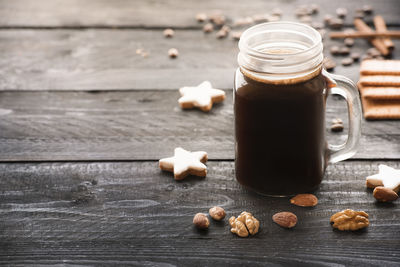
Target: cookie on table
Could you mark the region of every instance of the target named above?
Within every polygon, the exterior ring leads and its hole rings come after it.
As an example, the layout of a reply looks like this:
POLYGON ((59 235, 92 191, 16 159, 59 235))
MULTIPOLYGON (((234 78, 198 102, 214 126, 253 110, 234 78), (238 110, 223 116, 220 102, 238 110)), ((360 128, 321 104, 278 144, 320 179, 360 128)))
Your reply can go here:
POLYGON ((212 88, 210 81, 203 81, 200 85, 193 87, 183 87, 179 89, 181 96, 178 101, 181 108, 184 109, 190 109, 195 107, 201 110, 206 112, 210 111, 214 103, 222 102, 225 98, 225 93, 223 90, 212 88))
POLYGON ((386 188, 388 188, 396 192, 400 191, 400 171, 383 164, 379 164, 379 173, 374 175, 368 176, 366 179, 366 183, 367 187, 372 188, 379 187, 377 186, 382 186, 386 188))
POLYGON ((175 180, 180 180, 184 179, 187 175, 194 175, 196 176, 205 177, 207 173, 207 168, 204 163, 208 160, 208 156, 206 152, 202 151, 191 152, 184 149, 180 147, 175 148, 174 155, 173 157, 165 158, 159 160, 159 165, 160 169, 166 171, 173 172, 175 180))

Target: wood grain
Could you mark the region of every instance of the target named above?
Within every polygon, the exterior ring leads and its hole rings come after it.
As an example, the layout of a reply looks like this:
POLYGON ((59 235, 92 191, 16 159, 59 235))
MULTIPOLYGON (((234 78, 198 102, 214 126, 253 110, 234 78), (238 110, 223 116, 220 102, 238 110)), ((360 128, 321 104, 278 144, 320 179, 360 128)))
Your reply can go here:
MULTIPOLYGON (((194 18, 195 14, 220 9, 227 16, 229 25, 237 18, 271 11, 274 6, 284 10, 283 20, 294 20, 294 9, 301 4, 313 4, 315 0, 284 1, 272 0, 233 1, 135 0, 0 0, 0 265, 24 266, 29 265, 83 265, 104 266, 123 265, 146 266, 294 266, 397 266, 400 261, 399 205, 377 203, 365 185, 365 177, 377 172, 379 162, 400 169, 400 124, 395 121, 363 122, 363 132, 360 150, 352 160, 329 166, 320 189, 315 193, 319 199, 318 207, 308 209, 291 205, 288 198, 268 198, 246 191, 235 181, 234 171, 232 91, 233 73, 236 68, 237 43, 229 39, 217 40, 214 33, 205 35, 194 18), (245 210, 253 212, 261 222, 261 231, 254 238, 240 239, 230 233, 227 220, 221 223, 212 222, 209 231, 200 232, 193 228, 191 221, 196 212, 205 212, 214 204, 226 208, 229 217, 245 210), (209 152, 208 175, 205 179, 192 177, 176 183, 171 174, 159 171, 157 160, 170 155, 177 145, 190 150, 204 149, 209 152), (215 87, 227 90, 227 99, 208 114, 197 111, 181 111, 177 105, 178 87, 197 84, 209 79, 215 87), (351 233, 336 231, 329 224, 329 216, 345 208, 364 210, 370 214, 371 225, 367 230, 351 233), (281 229, 270 218, 277 211, 291 211, 297 214, 300 223, 292 230, 281 229), (161 31, 168 26, 177 29, 173 39, 164 38, 161 31), (179 57, 174 60, 168 59, 167 50, 172 47, 179 49, 179 57), (136 54, 138 48, 150 53, 146 58, 136 54)), ((321 21, 326 13, 334 14, 336 7, 346 7, 350 11, 344 23, 351 25, 353 11, 364 4, 373 4, 375 14, 383 14, 390 30, 399 29, 400 3, 395 0, 379 1, 319 1, 321 8, 314 21, 321 21)), ((329 122, 336 117, 342 118, 347 129, 346 108, 343 101, 334 97, 329 99, 327 113, 327 132, 329 141, 338 144, 346 139, 345 133, 329 133, 329 122)), ((334 72, 358 81, 359 64, 343 68, 339 63, 334 72)), ((357 40, 353 51, 363 53, 370 47, 365 40, 357 40)), ((325 55, 332 44, 342 45, 341 41, 325 39, 325 55)), ((400 52, 394 51, 393 58, 400 58, 400 52)), ((365 19, 371 25, 372 15, 365 19)))
MULTIPOLYGON (((237 265, 264 265, 269 262, 282 265, 335 266, 333 264, 395 266, 400 260, 399 233, 400 221, 400 209, 398 204, 383 204, 375 202, 371 191, 365 188, 365 177, 376 172, 380 162, 360 162, 356 161, 329 165, 325 179, 316 194, 320 203, 314 208, 302 208, 290 204, 288 198, 267 198, 248 192, 234 180, 234 162, 208 162, 209 171, 206 178, 189 177, 181 182, 176 182, 171 175, 160 171, 156 162, 94 163, 80 163, 0 164, 0 264, 53 264, 61 262, 72 264, 104 264, 129 263, 139 265, 194 265, 212 266, 224 264, 237 265), (261 231, 252 238, 242 239, 230 234, 227 219, 221 223, 212 222, 208 231, 199 232, 192 227, 192 216, 198 212, 206 212, 213 205, 222 206, 227 212, 227 217, 237 214, 244 210, 252 212, 261 222, 261 231), (333 230, 328 221, 332 214, 346 208, 366 211, 370 216, 370 227, 366 230, 352 233, 333 230), (300 218, 297 226, 291 230, 281 228, 272 222, 271 217, 274 213, 282 210, 293 211, 300 218)), ((383 163, 400 169, 400 161, 387 161, 383 163)))
POLYGON ((0 48, 3 52, 0 58, 0 89, 5 90, 102 90, 129 89, 174 89, 191 84, 196 85, 208 79, 216 86, 231 88, 236 61, 237 45, 231 40, 217 40, 214 35, 204 35, 201 30, 189 31, 178 31, 173 39, 163 37, 162 31, 138 30, 39 30, 19 30, 17 31, 0 31, 0 48), (179 57, 175 59, 169 59, 168 50, 172 47, 179 49, 179 57), (137 49, 143 49, 150 54, 145 58, 135 53, 137 49))
MULTIPOLYGON (((203 80, 209 80, 216 88, 229 89, 233 86, 233 74, 237 66, 236 58, 238 53, 237 42, 230 39, 219 40, 215 37, 215 33, 205 34, 200 30, 178 30, 173 38, 168 39, 164 37, 161 30, 91 30, 0 30, 0 90, 97 90, 170 89, 174 90, 183 86, 200 84, 203 80), (168 50, 172 47, 179 49, 179 57, 175 59, 168 58, 168 50), (147 58, 135 53, 137 49, 143 49, 149 53, 147 58)), ((336 57, 337 65, 335 73, 344 75, 355 81, 359 79, 359 64, 357 63, 349 67, 340 66, 341 57, 336 57)), ((363 54, 370 46, 366 40, 356 40, 355 46, 352 50, 363 54)), ((325 54, 329 56, 329 45, 343 45, 342 41, 326 39, 325 44, 325 54)), ((400 52, 395 50, 393 56, 400 59, 400 52)), ((400 46, 400 41, 396 40, 394 44, 400 46)))
MULTIPOLYGON (((162 28, 167 26, 184 28, 193 27, 201 27, 194 18, 197 13, 202 12, 210 13, 214 10, 221 10, 231 20, 251 15, 268 13, 275 7, 281 8, 284 12, 283 18, 286 20, 294 18, 296 6, 314 4, 316 0, 284 1, 273 0, 269 1, 255 0, 249 2, 222 0, 218 1, 206 0, 201 1, 169 0, 146 1, 134 0, 115 0, 111 1, 103 0, 37 0, 33 1, 25 0, 0 0, 0 27, 151 27, 162 28)), ((334 14, 337 7, 345 7, 350 11, 345 22, 352 25, 352 16, 355 9, 371 1, 354 1, 338 0, 334 2, 324 1, 317 1, 320 6, 320 14, 313 17, 321 21, 324 14, 329 13, 334 14)), ((387 24, 400 26, 397 14, 400 12, 400 4, 395 0, 384 0, 377 3, 373 3, 375 14, 384 14, 387 24)), ((367 15, 366 19, 370 22, 373 18, 367 15)))
MULTIPOLYGON (((156 160, 170 155, 176 146, 180 146, 190 150, 204 150, 208 152, 211 159, 234 159, 234 152, 232 92, 226 91, 227 97, 224 103, 216 105, 209 114, 196 110, 182 111, 176 102, 180 95, 177 91, 123 91, 119 92, 4 92, 0 93, 0 161, 100 160, 156 160)), ((364 122, 361 145, 355 159, 387 159, 400 157, 400 124, 395 121, 364 122)), ((344 142, 346 137, 346 130, 342 133, 331 133, 329 130, 331 119, 338 117, 343 119, 347 129, 347 112, 344 100, 336 97, 330 97, 327 106, 327 135, 330 142, 337 144, 344 142)))

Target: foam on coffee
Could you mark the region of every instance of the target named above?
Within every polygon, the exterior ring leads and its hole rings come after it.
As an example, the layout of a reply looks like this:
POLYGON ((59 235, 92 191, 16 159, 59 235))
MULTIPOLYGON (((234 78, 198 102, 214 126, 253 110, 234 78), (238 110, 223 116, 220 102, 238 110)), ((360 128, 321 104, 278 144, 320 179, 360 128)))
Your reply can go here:
POLYGON ((311 79, 320 74, 322 69, 322 65, 317 68, 311 72, 307 73, 304 74, 304 73, 296 75, 289 77, 285 76, 284 78, 281 76, 275 76, 274 78, 272 74, 265 75, 265 73, 260 73, 249 71, 242 67, 240 69, 243 74, 249 78, 256 81, 269 84, 281 85, 290 84, 294 84, 304 82, 311 79))

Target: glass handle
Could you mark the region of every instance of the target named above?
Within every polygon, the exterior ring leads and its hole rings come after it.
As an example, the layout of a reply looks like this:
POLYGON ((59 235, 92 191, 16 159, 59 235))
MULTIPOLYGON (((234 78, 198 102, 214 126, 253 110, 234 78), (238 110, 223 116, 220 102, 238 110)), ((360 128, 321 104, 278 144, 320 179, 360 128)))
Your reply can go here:
POLYGON ((360 99, 358 90, 355 84, 349 79, 343 76, 331 74, 324 71, 324 75, 330 78, 334 81, 334 86, 330 88, 330 93, 342 96, 346 100, 348 109, 348 114, 349 128, 347 141, 343 144, 339 145, 332 145, 328 144, 329 160, 330 163, 335 163, 347 159, 351 157, 356 153, 360 138, 361 134, 361 121, 362 113, 360 99))

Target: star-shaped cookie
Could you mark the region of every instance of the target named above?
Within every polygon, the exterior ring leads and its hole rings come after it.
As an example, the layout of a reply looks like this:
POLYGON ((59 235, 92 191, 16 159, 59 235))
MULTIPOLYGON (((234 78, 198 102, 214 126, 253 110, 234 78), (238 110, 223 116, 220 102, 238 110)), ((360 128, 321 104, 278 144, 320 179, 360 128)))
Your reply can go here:
POLYGON ((199 108, 203 111, 207 112, 211 110, 213 103, 222 102, 225 98, 225 91, 218 89, 214 89, 209 81, 205 81, 196 87, 183 87, 179 89, 181 96, 178 101, 181 108, 184 109, 189 109, 195 107, 199 108))
POLYGON ((165 158, 159 160, 159 165, 160 169, 167 171, 173 172, 175 180, 180 180, 184 179, 188 175, 194 175, 198 176, 205 177, 207 173, 207 167, 203 164, 207 161, 208 157, 206 152, 202 151, 191 152, 184 149, 180 147, 175 148, 174 155, 173 157, 165 158))
POLYGON ((380 165, 379 166, 379 173, 374 175, 368 176, 366 179, 366 183, 367 187, 374 188, 378 186, 383 186, 387 188, 391 189, 396 192, 398 192, 400 188, 400 170, 397 170, 388 166, 382 164, 380 165))

